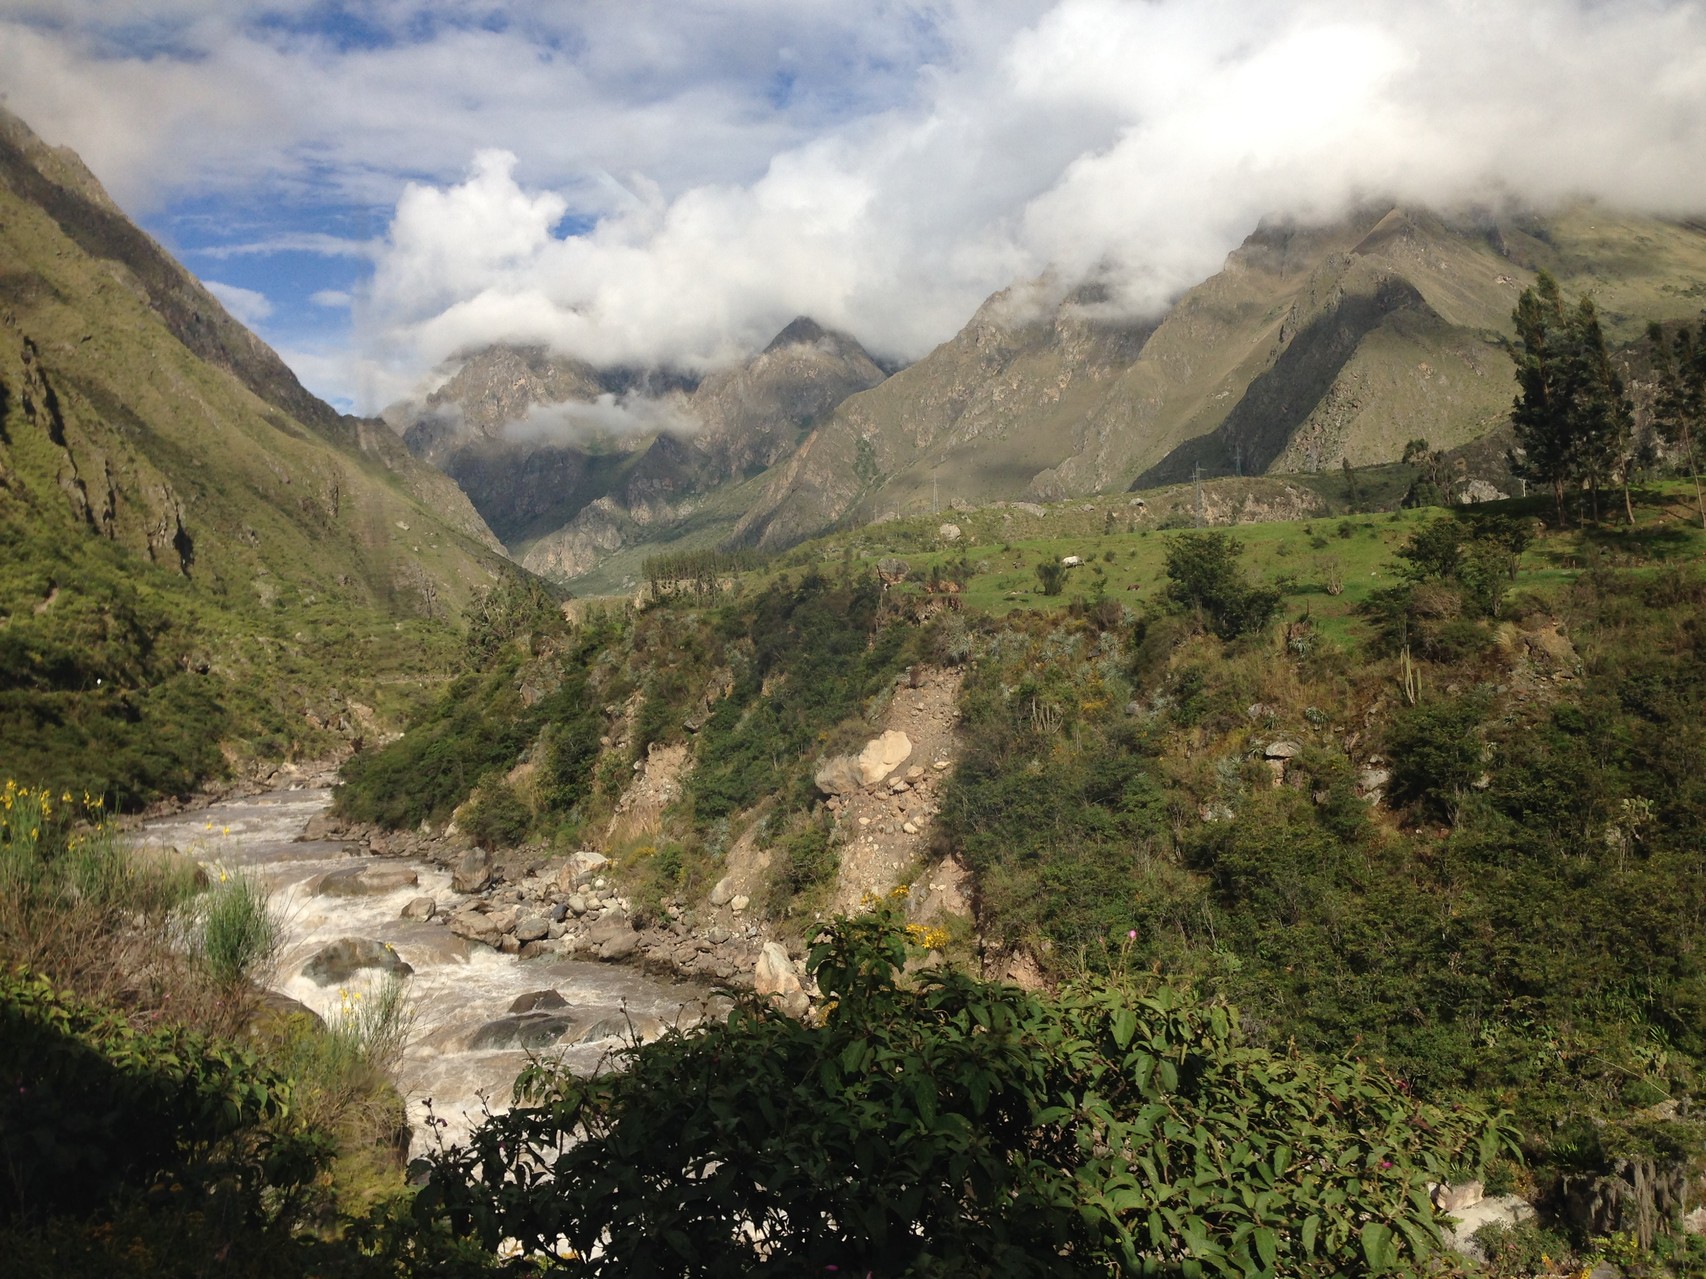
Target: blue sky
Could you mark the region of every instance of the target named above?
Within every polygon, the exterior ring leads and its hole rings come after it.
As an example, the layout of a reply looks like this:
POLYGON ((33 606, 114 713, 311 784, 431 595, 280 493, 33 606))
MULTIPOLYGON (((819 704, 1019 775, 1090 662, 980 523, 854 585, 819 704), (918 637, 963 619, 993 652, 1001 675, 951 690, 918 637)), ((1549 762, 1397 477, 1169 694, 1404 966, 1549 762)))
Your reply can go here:
POLYGON ((442 377, 459 353, 496 340, 538 341, 587 359, 710 368, 754 350, 797 312, 849 329, 882 355, 912 359, 955 332, 990 293, 1019 281, 1043 282, 1014 296, 1044 301, 1090 271, 1106 277, 1121 309, 1148 311, 1212 271, 1262 216, 1331 217, 1360 200, 1552 202, 1587 195, 1667 214, 1706 208, 1706 16, 1699 4, 1644 0, 869 0, 584 0, 578 3, 302 3, 289 0, 0 0, 0 80, 10 105, 50 141, 74 146, 119 200, 287 358, 310 387, 344 407, 371 412, 442 377))

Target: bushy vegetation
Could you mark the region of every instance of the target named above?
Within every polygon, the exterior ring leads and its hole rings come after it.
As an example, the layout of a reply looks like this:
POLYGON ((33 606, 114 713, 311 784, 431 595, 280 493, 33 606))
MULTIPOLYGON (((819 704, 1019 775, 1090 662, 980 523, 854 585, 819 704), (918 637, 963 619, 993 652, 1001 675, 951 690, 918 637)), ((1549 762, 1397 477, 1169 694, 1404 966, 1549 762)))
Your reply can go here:
POLYGON ((901 980, 909 945, 892 912, 835 922, 813 947, 809 965, 829 1001, 822 1025, 802 1024, 760 1006, 738 1008, 725 1023, 626 1053, 625 1069, 584 1080, 542 1061, 517 1081, 518 1104, 477 1130, 468 1146, 438 1152, 417 1209, 492 1247, 507 1237, 579 1273, 724 1275, 845 1273, 966 1275, 1372 1274, 1414 1270, 1437 1246, 1425 1183, 1472 1170, 1498 1149, 1499 1130, 1482 1112, 1421 1104, 1386 1072, 1243 1045, 1236 1010, 1161 986, 1141 991, 1125 981, 1075 985, 1048 999, 946 970, 901 980))

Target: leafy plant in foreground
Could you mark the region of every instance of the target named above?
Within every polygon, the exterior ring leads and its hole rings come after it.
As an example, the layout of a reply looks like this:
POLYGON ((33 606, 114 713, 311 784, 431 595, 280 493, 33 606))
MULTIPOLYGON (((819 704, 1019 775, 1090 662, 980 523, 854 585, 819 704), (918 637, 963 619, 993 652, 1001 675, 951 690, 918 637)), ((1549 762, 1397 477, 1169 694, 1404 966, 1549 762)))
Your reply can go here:
POLYGON ((1398 1081, 1363 1066, 1242 1047, 1234 1010, 1162 988, 1143 996, 1127 986, 1074 987, 1051 999, 947 971, 902 981, 909 945, 892 910, 834 923, 813 947, 809 964, 829 1002, 820 1025, 797 1023, 761 1005, 738 1008, 724 1024, 628 1051, 622 1072, 581 1080, 550 1061, 533 1064, 517 1083, 517 1106, 487 1120, 466 1145, 432 1155, 416 1212, 494 1245, 514 1237, 549 1266, 566 1242, 576 1273, 724 1276, 759 1272, 917 1274, 1369 1274, 1414 1269, 1430 1255, 1437 1235, 1424 1183, 1491 1155, 1500 1131, 1481 1113, 1420 1105, 1398 1081))

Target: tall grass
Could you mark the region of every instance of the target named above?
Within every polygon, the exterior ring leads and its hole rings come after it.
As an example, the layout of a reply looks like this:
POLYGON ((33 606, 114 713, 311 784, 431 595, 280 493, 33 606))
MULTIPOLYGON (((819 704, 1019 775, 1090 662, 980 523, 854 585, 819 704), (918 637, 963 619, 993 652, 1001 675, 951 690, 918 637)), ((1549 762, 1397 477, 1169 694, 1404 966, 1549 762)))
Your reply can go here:
POLYGON ((217 983, 228 988, 252 981, 263 984, 269 978, 282 941, 282 922, 270 903, 268 891, 262 882, 246 872, 221 870, 196 907, 196 948, 205 967, 217 983))

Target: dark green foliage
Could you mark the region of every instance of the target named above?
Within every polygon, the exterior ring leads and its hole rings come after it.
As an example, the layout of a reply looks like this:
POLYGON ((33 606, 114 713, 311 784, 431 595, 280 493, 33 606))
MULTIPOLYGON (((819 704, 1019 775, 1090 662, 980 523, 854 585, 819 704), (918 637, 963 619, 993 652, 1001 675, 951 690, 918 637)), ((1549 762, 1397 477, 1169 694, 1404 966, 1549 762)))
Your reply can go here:
POLYGON ((718 702, 695 740, 696 768, 689 788, 696 820, 710 822, 750 807, 766 796, 782 794, 793 808, 804 807, 812 795, 810 776, 819 742, 842 721, 860 714, 866 700, 888 685, 908 661, 907 643, 928 640, 913 628, 896 625, 878 628, 879 586, 872 580, 836 584, 813 574, 793 588, 782 582, 747 603, 725 606, 722 623, 727 640, 750 645, 749 656, 736 675, 733 693, 718 702))
POLYGON ((269 1196, 301 1186, 315 1175, 330 1152, 323 1139, 288 1126, 289 1086, 241 1051, 180 1029, 138 1032, 117 1017, 55 990, 42 978, 13 972, 0 980, 0 1221, 88 1210, 126 1193, 175 1182, 204 1197, 203 1210, 222 1214, 234 1229, 266 1223, 269 1196))
POLYGON ((504 1236, 547 1250, 566 1236, 586 1274, 1162 1275, 1385 1272, 1420 1265, 1437 1245, 1423 1181, 1485 1160, 1498 1136, 1482 1115, 1420 1106, 1382 1072, 1241 1046, 1236 1012, 1162 988, 1144 996, 1124 985, 1075 987, 1050 1000, 946 970, 901 983, 906 946, 892 916, 837 921, 814 946, 809 965, 833 1005, 822 1026, 807 1026, 751 1005, 694 1037, 675 1035, 627 1054, 625 1069, 582 1080, 541 1062, 517 1081, 518 1105, 479 1128, 468 1148, 435 1155, 416 1211, 494 1246, 504 1236))
POLYGON ((1453 820, 1464 795, 1483 771, 1484 744, 1479 732, 1488 712, 1488 698, 1480 693, 1427 703, 1395 713, 1385 739, 1391 760, 1391 798, 1400 803, 1413 803, 1428 816, 1447 821, 1453 820))
POLYGON ((1592 493, 1596 520, 1600 485, 1616 476, 1627 486, 1633 419, 1620 376, 1614 370, 1593 301, 1584 296, 1574 308, 1567 308, 1555 279, 1542 270, 1535 285, 1523 291, 1513 315, 1519 342, 1512 350, 1518 386, 1512 421, 1521 455, 1513 459, 1521 473, 1552 488, 1558 524, 1566 522, 1564 496, 1567 485, 1586 483, 1592 493))
POLYGON ((1249 583, 1239 563, 1240 545, 1232 536, 1218 531, 1184 534, 1169 541, 1166 563, 1170 597, 1181 606, 1205 615, 1211 630, 1222 638, 1229 640, 1264 629, 1277 610, 1281 599, 1279 592, 1249 583))
POLYGON ((478 796, 462 813, 459 823, 476 845, 488 849, 511 846, 520 843, 526 836, 533 820, 533 813, 507 783, 495 777, 481 783, 478 796))
POLYGON ((1662 328, 1655 323, 1648 331, 1654 354, 1657 387, 1652 410, 1654 426, 1661 438, 1680 452, 1683 469, 1692 477, 1702 528, 1706 528, 1706 494, 1702 490, 1700 472, 1702 439, 1706 437, 1706 329, 1699 339, 1687 325, 1680 328, 1667 348, 1662 328))
POLYGON ((1045 596, 1052 597, 1061 595, 1068 570, 1064 565, 1053 559, 1040 561, 1034 568, 1041 592, 1045 596))

